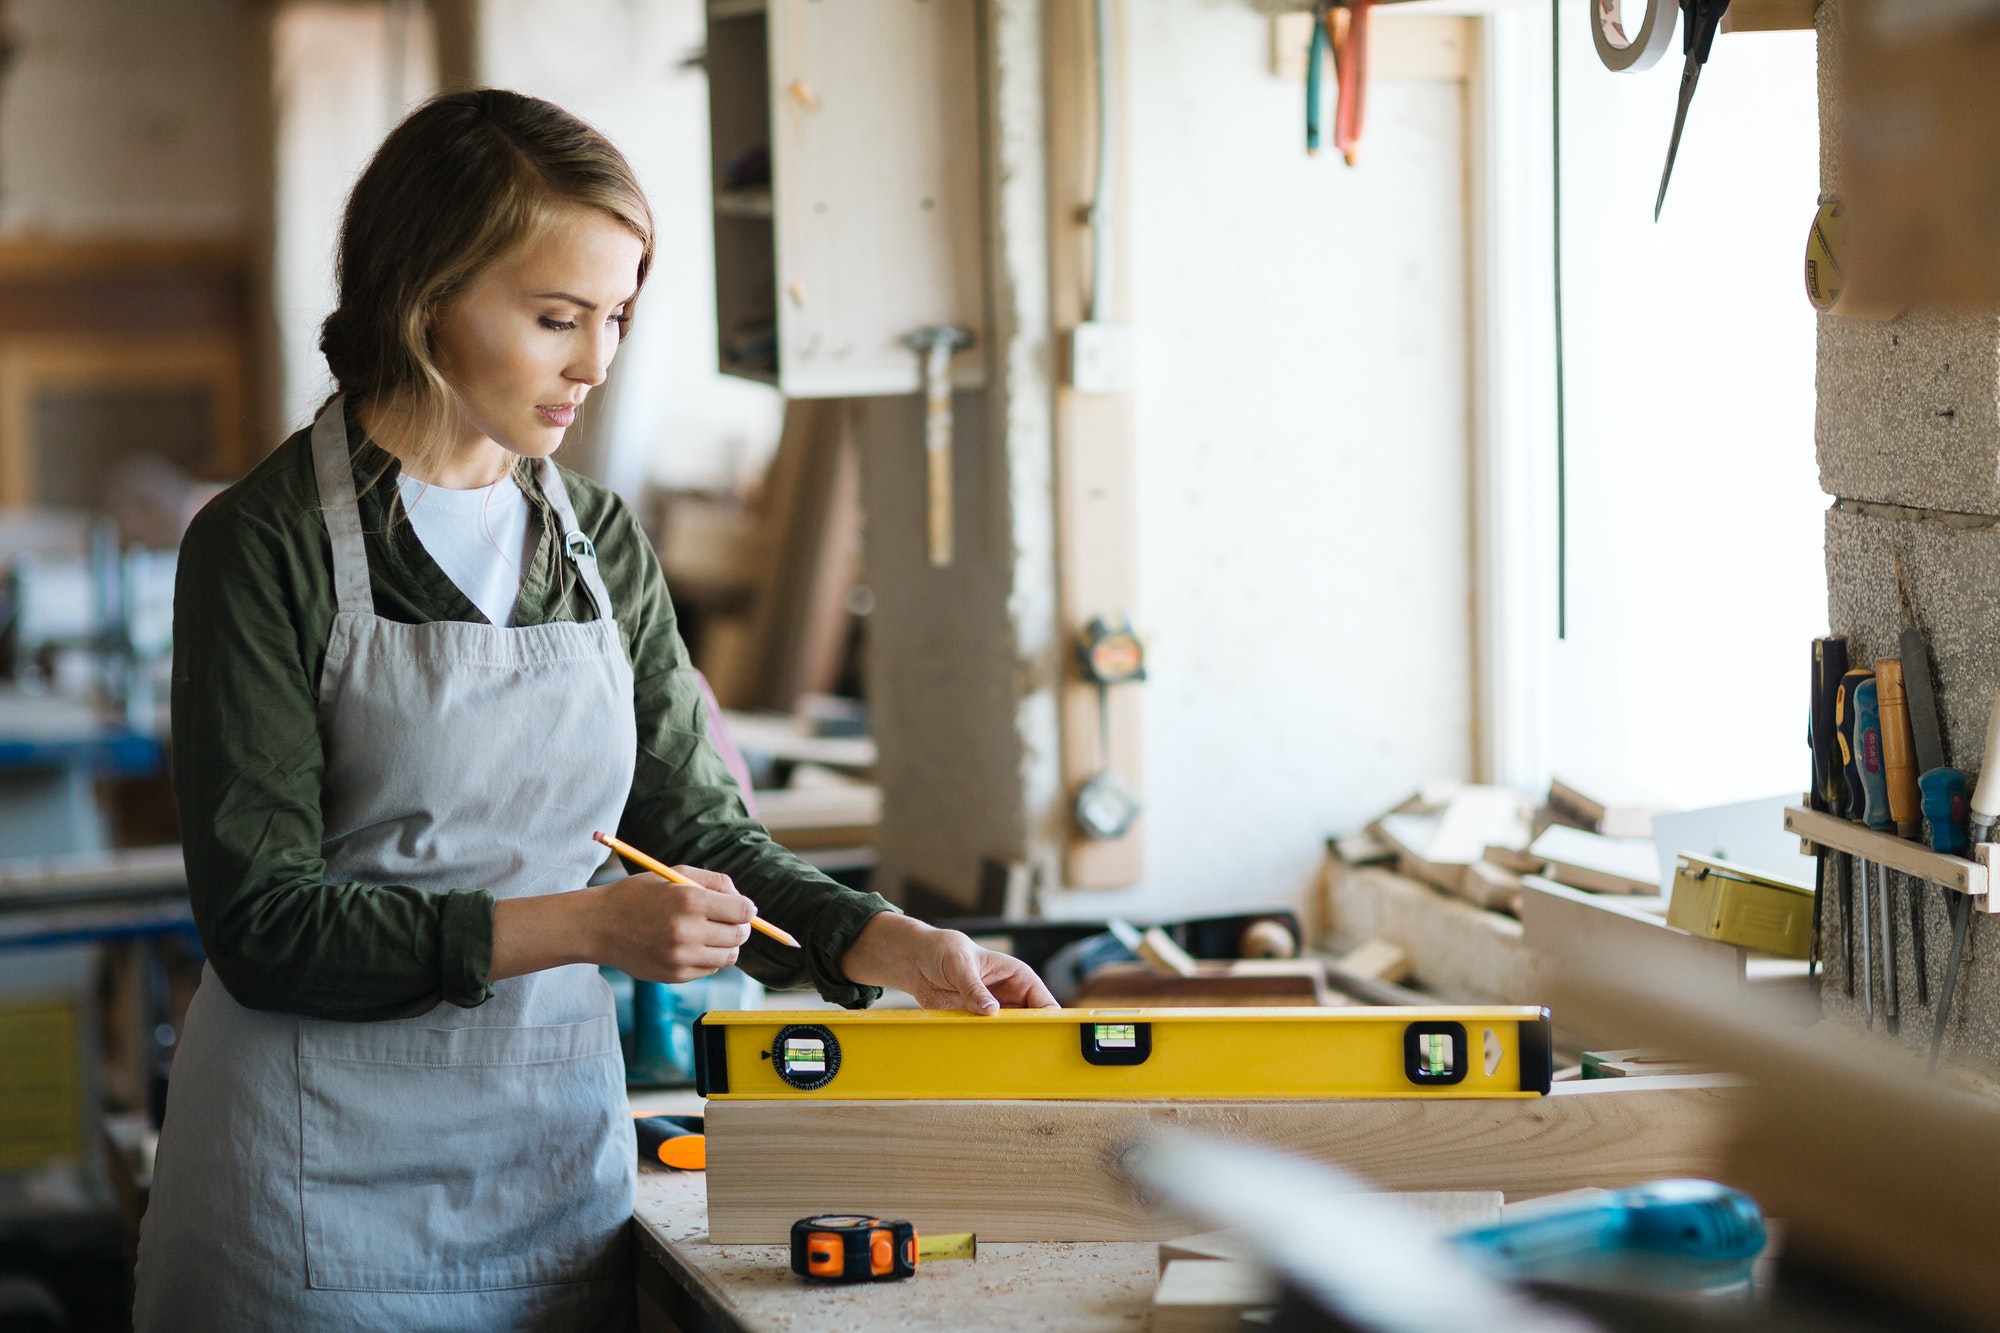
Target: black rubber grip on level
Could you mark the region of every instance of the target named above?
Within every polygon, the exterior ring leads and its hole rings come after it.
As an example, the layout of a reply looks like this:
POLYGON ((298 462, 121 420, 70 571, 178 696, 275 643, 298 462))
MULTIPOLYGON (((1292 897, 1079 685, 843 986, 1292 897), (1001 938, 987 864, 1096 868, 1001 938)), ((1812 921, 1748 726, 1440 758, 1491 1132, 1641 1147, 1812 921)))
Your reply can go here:
POLYGON ((726 1029, 718 1026, 705 1026, 701 1018, 697 1018, 692 1026, 692 1032, 696 1069, 696 1086, 698 1094, 704 1097, 729 1093, 729 1084, 726 1051, 726 1029))
POLYGON ((1519 1086, 1522 1091, 1547 1095, 1552 1088, 1553 1065, 1552 1029, 1549 1010, 1542 1008, 1537 1019, 1520 1022, 1519 1027, 1519 1086))

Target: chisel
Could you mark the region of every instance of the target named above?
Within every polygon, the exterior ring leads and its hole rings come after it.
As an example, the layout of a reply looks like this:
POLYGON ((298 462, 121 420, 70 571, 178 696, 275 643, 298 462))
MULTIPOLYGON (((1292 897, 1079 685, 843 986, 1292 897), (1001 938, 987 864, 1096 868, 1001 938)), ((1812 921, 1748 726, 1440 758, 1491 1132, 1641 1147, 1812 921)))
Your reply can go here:
MULTIPOLYGON (((1915 838, 1922 832, 1921 802, 1912 734, 1900 658, 1893 657, 1877 660, 1875 665, 1884 772, 1891 814, 1898 837, 1915 838)), ((1908 902, 1917 1001, 1921 1005, 1929 1004, 1921 880, 1909 879, 1906 890, 1908 902)))
POLYGON ((1899 551, 1892 551, 1902 619, 1901 660, 1918 770, 1922 812, 1928 845, 1937 852, 1958 853, 1965 849, 1966 782, 1964 773, 1948 767, 1939 724, 1926 644, 1915 618, 1907 579, 1899 551))

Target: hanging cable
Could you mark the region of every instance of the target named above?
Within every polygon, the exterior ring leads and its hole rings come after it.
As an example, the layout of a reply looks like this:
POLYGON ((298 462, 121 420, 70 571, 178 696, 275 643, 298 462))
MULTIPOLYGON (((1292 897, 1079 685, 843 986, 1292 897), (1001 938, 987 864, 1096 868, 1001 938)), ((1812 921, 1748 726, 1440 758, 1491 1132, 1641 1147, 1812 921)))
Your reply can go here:
POLYGON ((1559 641, 1567 638, 1567 545, 1566 444, 1563 311, 1562 189, 1559 0, 1551 0, 1552 122, 1553 293, 1555 389, 1557 624, 1559 641))

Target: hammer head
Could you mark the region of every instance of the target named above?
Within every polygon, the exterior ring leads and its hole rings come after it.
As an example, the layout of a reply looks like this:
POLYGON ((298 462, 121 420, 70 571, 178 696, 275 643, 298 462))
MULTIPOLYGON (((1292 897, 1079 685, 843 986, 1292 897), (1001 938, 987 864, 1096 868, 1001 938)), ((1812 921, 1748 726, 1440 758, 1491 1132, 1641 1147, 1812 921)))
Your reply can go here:
POLYGON ((960 326, 938 325, 925 327, 905 336, 903 340, 906 346, 920 353, 928 353, 940 345, 952 351, 971 346, 974 340, 972 332, 960 326))

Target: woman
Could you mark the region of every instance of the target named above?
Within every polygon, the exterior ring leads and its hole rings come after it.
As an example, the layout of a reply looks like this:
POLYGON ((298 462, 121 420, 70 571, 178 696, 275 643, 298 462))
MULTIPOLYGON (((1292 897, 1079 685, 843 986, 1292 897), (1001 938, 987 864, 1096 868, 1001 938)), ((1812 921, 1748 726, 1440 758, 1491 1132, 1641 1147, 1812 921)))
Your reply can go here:
POLYGON ((737 963, 772 984, 806 982, 853 1008, 898 985, 932 1008, 1053 1004, 1031 970, 829 881, 774 845, 751 819, 705 733, 701 701, 656 561, 637 523, 615 496, 547 461, 614 354, 651 260, 652 218, 628 165, 604 138, 551 104, 490 89, 435 98, 392 132, 354 188, 338 260, 340 300, 320 344, 340 390, 317 419, 201 513, 183 545, 176 605, 175 767, 191 896, 209 961, 179 1050, 138 1262, 138 1329, 493 1329, 618 1327, 630 1312, 623 1239, 636 1161, 611 1002, 596 965, 676 983, 737 963), (693 889, 644 874, 585 888, 602 855, 590 833, 614 826, 632 843, 695 864, 693 889), (801 939, 796 951, 749 933, 757 911, 801 939))

